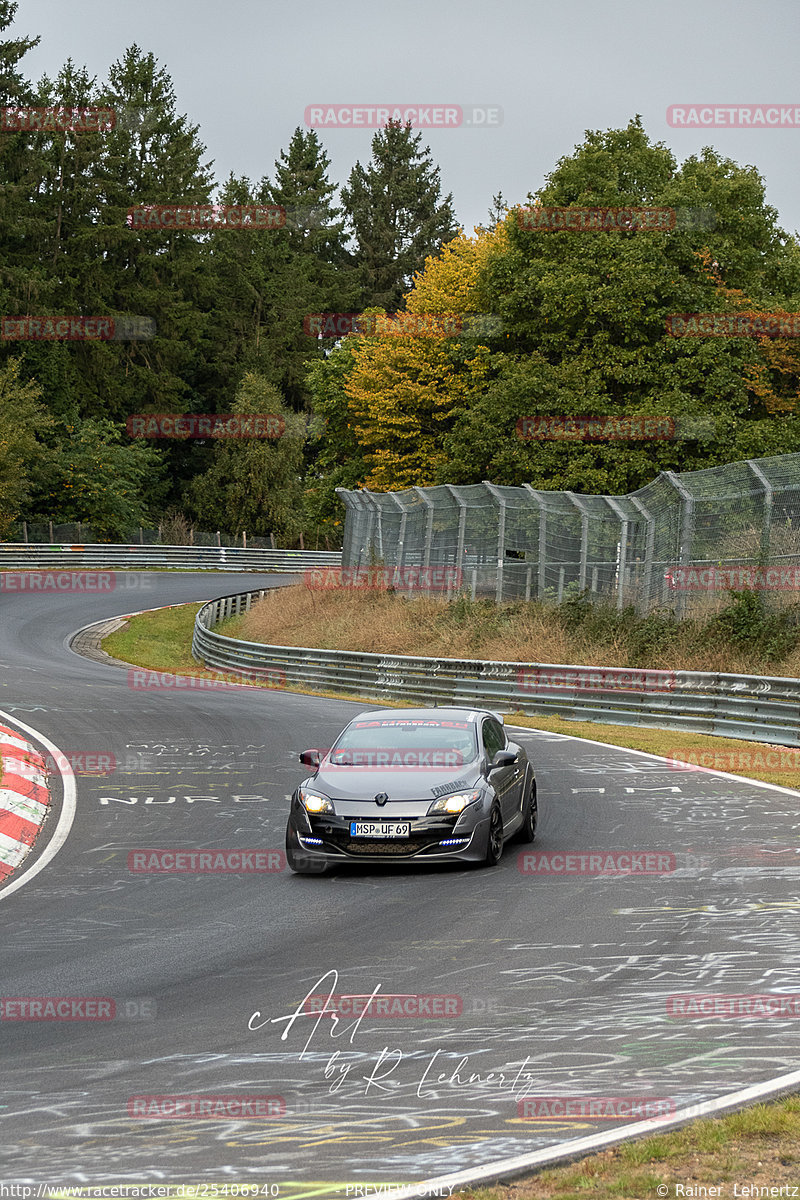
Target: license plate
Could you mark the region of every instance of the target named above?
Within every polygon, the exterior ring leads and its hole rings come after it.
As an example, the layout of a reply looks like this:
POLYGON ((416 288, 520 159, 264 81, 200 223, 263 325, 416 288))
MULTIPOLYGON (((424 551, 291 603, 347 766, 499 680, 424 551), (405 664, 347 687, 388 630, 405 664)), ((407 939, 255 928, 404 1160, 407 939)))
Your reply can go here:
POLYGON ((361 821, 351 821, 350 826, 350 837, 389 838, 399 838, 408 837, 410 833, 410 822, 398 823, 375 822, 361 821))

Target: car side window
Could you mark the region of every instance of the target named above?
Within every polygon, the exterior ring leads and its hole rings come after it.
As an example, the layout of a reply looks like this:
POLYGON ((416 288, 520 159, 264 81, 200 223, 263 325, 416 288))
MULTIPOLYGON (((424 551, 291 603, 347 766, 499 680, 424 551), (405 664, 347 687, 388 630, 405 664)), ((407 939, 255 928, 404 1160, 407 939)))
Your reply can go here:
POLYGON ((505 735, 501 725, 495 720, 491 718, 487 718, 484 722, 482 732, 483 744, 489 761, 491 762, 497 752, 505 747, 505 735))

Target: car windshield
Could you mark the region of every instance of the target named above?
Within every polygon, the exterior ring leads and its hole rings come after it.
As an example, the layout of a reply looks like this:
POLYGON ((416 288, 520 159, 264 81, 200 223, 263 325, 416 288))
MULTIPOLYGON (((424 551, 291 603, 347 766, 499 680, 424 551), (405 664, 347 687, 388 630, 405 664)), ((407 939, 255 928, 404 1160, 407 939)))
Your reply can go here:
POLYGON ((352 722, 338 739, 330 754, 331 765, 377 767, 386 766, 444 768, 457 767, 474 760, 477 756, 478 750, 474 727, 466 721, 427 719, 365 719, 352 722))

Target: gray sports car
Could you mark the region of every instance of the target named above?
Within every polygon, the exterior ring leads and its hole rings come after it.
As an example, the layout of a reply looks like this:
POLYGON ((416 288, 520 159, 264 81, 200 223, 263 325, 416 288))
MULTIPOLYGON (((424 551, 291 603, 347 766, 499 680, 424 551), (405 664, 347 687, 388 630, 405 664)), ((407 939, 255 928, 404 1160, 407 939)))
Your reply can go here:
POLYGON ((317 873, 336 863, 466 861, 491 866, 499 862, 505 841, 516 835, 522 842, 534 841, 537 819, 537 800, 534 770, 523 747, 507 739, 502 717, 490 711, 467 708, 380 709, 360 714, 342 731, 332 748, 304 750, 299 760, 314 771, 293 793, 286 835, 287 862, 298 873, 317 873))

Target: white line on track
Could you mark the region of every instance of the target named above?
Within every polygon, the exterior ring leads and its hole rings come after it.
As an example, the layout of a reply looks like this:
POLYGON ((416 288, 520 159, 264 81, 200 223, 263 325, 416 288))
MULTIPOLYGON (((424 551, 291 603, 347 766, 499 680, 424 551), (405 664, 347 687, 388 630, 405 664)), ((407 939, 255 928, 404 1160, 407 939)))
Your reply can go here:
POLYGON ((76 811, 76 790, 75 777, 67 758, 57 746, 39 732, 10 715, 0 710, 0 717, 30 736, 50 752, 62 779, 63 793, 61 811, 55 831, 44 851, 34 864, 0 890, 0 901, 4 900, 31 880, 52 860, 65 843, 71 829, 76 811))
MULTIPOLYGON (((629 747, 594 740, 574 735, 569 735, 542 730, 531 727, 506 724, 504 728, 513 729, 533 736, 543 735, 549 738, 572 740, 606 749, 616 750, 649 758, 658 762, 675 763, 675 759, 629 747)), ((763 781, 693 764, 686 764, 686 772, 696 771, 726 779, 800 798, 800 791, 763 781)), ((766 743, 753 743, 757 745, 770 745, 766 743)))

